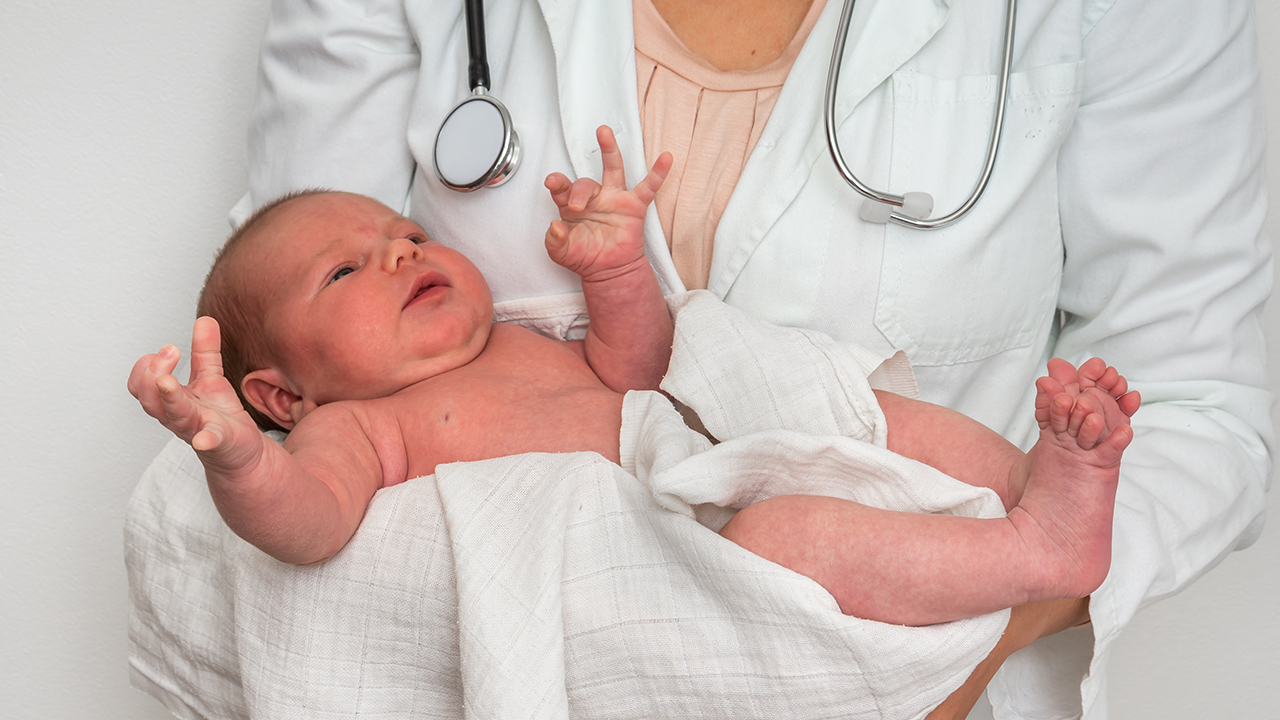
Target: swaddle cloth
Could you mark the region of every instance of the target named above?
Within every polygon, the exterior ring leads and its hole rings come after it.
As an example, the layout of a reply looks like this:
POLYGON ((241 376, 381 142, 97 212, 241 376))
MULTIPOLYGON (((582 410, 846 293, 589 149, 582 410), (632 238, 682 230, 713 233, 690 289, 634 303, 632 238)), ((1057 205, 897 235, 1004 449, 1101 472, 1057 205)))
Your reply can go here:
MULTIPOLYGON (((134 495, 125 532, 133 603, 130 660, 135 686, 153 693, 183 718, 445 717, 450 718, 920 718, 957 688, 997 642, 1009 612, 921 628, 895 626, 844 616, 831 596, 815 582, 756 556, 714 533, 737 509, 768 496, 803 493, 839 496, 890 509, 983 516, 1004 514, 997 497, 885 450, 884 420, 865 377, 881 360, 814 332, 769 327, 698 291, 672 299, 678 333, 664 390, 697 413, 718 444, 689 429, 665 396, 651 392, 629 393, 624 404, 620 467, 593 453, 531 454, 440 466, 436 474, 379 491, 353 540, 334 559, 314 567, 278 563, 234 537, 217 518, 191 450, 176 440, 157 459, 134 495)), ((898 360, 880 373, 909 385, 898 360)))

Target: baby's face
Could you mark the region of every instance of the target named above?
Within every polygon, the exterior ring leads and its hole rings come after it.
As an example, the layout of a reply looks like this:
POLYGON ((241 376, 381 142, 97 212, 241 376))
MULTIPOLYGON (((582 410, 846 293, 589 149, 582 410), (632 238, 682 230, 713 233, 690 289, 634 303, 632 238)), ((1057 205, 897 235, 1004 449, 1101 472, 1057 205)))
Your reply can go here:
POLYGON ((481 353, 490 333, 493 309, 490 291, 478 269, 461 254, 429 239, 419 225, 371 199, 355 195, 335 193, 300 197, 276 209, 252 247, 255 281, 267 300, 266 329, 284 356, 279 369, 290 379, 307 409, 329 402, 384 397, 417 382, 464 365, 481 353))

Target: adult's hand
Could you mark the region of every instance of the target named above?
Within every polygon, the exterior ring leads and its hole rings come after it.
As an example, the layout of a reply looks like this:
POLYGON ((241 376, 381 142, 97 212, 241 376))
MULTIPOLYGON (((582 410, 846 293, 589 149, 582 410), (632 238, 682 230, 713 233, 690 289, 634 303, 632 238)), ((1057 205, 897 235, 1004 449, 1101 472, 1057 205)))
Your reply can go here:
POLYGON ((1002 637, 986 659, 979 664, 966 682, 928 715, 926 720, 964 720, 968 715, 998 669, 1009 656, 1037 639, 1089 622, 1088 597, 1081 599, 1056 600, 1023 605, 1013 608, 1009 623, 1002 637))

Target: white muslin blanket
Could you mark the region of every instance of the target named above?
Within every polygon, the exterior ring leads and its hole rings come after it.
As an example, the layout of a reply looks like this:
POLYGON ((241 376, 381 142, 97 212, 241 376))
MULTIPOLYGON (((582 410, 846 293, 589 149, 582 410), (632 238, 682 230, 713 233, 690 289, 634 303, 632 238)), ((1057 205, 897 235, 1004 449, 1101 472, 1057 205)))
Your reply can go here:
MULTIPOLYGON (((269 558, 229 533, 212 507, 195 453, 175 439, 147 471, 132 500, 126 525, 126 557, 131 587, 130 660, 133 682, 184 718, 827 718, 919 719, 956 689, 995 645, 1009 612, 922 628, 906 628, 843 616, 832 597, 811 580, 766 561, 715 534, 737 508, 777 494, 830 494, 889 509, 991 517, 1004 513, 994 493, 971 487, 886 450, 884 420, 866 378, 881 360, 815 332, 769 327, 698 291, 672 299, 678 333, 664 390, 697 413, 718 444, 689 429, 667 399, 653 392, 630 393, 624 407, 621 468, 592 453, 532 454, 441 466, 436 474, 379 491, 352 541, 332 561, 299 568, 269 558)), ((895 383, 893 362, 874 374, 895 383)))

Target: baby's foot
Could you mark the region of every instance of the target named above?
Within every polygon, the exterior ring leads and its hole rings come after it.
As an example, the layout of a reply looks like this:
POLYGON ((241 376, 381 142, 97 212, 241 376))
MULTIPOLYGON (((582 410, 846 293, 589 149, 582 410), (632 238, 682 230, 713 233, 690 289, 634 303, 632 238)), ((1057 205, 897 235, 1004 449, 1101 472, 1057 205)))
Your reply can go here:
POLYGON ((1037 419, 1041 425, 1040 437, 1022 465, 1025 476, 1022 496, 1009 515, 1033 556, 1032 570, 1037 578, 1030 600, 1085 597, 1100 585, 1109 570, 1113 510, 1121 456, 1133 437, 1129 416, 1113 392, 1125 397, 1123 378, 1118 381, 1108 375, 1105 365, 1101 368, 1082 366, 1078 394, 1067 391, 1057 377, 1041 378, 1037 383, 1037 419))
MULTIPOLYGON (((1060 392, 1068 392, 1073 398, 1092 388, 1097 388, 1117 400, 1115 405, 1108 404, 1104 409, 1107 427, 1116 427, 1127 423, 1127 419, 1136 412, 1140 404, 1140 394, 1128 391, 1127 380, 1113 367, 1109 367, 1103 360, 1095 357, 1085 362, 1077 369, 1066 360, 1055 358, 1048 360, 1048 377, 1040 380, 1050 381, 1048 385, 1050 398, 1060 392), (1053 383, 1058 383, 1055 390, 1053 383)), ((1041 412, 1042 406, 1038 395, 1036 416, 1041 428, 1045 427, 1041 412)))
MULTIPOLYGON (((1126 378, 1099 358, 1094 358, 1082 364, 1079 369, 1062 359, 1055 358, 1048 360, 1048 375, 1036 381, 1035 417, 1042 432, 1049 425, 1050 403, 1058 394, 1066 393, 1072 400, 1092 392, 1101 407, 1104 422, 1103 439, 1114 428, 1127 424, 1140 405, 1140 394, 1136 391, 1129 391, 1126 378)), ((1029 466, 1029 460, 1016 466, 1010 474, 1005 501, 1010 508, 1018 504, 1025 489, 1029 466)))

